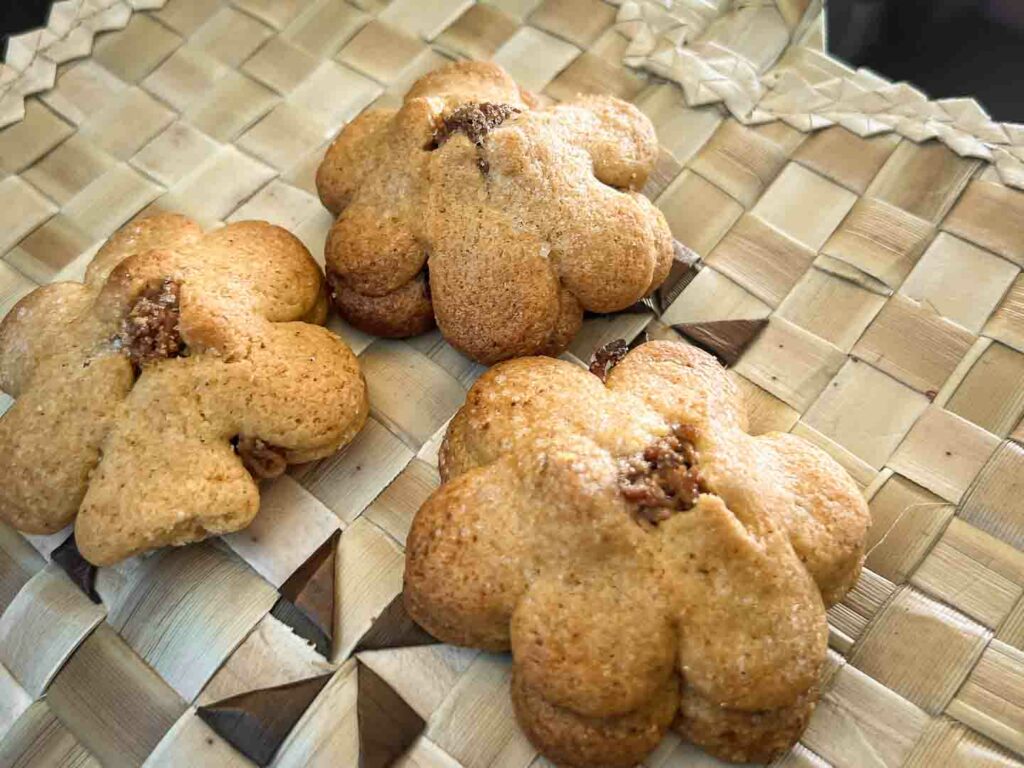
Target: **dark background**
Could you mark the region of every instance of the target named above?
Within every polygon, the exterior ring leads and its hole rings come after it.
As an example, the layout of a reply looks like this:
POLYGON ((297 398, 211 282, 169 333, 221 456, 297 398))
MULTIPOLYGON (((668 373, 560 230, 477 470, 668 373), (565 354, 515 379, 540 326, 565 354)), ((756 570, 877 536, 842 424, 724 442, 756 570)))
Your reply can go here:
MULTIPOLYGON (((829 51, 855 66, 866 66, 893 80, 907 80, 933 97, 975 96, 997 121, 1024 122, 1024 28, 1024 0, 827 0, 828 40, 829 51)), ((32 29, 43 24, 50 4, 47 0, 0 0, 0 46, 5 44, 4 34, 32 29)))
POLYGON ((7 36, 42 26, 45 21, 52 2, 45 0, 0 0, 0 58, 2 58, 6 51, 7 36))
POLYGON ((1024 0, 827 0, 828 48, 831 53, 855 66, 865 66, 894 81, 908 81, 934 98, 974 96, 995 119, 1004 122, 1024 122, 1024 4, 1024 0))

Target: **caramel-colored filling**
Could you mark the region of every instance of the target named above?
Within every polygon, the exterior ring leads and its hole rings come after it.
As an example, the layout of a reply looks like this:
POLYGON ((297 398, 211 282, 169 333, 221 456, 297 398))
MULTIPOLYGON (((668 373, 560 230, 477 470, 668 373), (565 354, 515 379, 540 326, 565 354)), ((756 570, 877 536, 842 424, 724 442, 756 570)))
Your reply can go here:
MULTIPOLYGON (((500 125, 512 115, 522 111, 508 104, 480 103, 471 102, 460 106, 448 115, 435 130, 431 143, 427 146, 427 150, 434 150, 440 147, 456 133, 463 133, 479 150, 483 145, 483 140, 489 132, 500 125)), ((489 173, 489 163, 480 155, 476 163, 483 174, 489 173)))
POLYGON ((637 505, 636 514, 638 518, 655 525, 677 513, 694 508, 700 494, 709 492, 699 470, 697 452, 695 447, 696 435, 692 427, 684 425, 675 428, 671 434, 648 446, 641 454, 620 460, 619 490, 628 501, 637 505))
POLYGON ((284 450, 269 444, 258 438, 238 437, 235 449, 247 471, 257 480, 270 479, 280 476, 287 469, 287 461, 284 450))
POLYGON ((180 284, 169 278, 163 278, 152 283, 139 295, 122 321, 118 339, 121 348, 138 368, 156 360, 180 356, 186 349, 179 330, 180 308, 180 284))

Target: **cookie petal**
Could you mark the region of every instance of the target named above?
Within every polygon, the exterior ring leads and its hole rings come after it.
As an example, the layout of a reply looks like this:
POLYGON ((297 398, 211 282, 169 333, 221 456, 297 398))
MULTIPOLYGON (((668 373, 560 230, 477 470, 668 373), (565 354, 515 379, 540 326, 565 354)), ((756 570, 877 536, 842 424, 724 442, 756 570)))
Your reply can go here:
POLYGON ((430 285, 435 314, 439 328, 452 345, 479 361, 488 363, 533 352, 549 342, 560 316, 560 286, 548 260, 549 249, 541 241, 511 230, 495 221, 494 226, 475 230, 477 236, 461 238, 461 242, 449 241, 433 252, 430 261, 430 285))
POLYGON ((258 438, 285 451, 289 462, 309 461, 329 455, 351 440, 364 424, 369 410, 366 388, 356 357, 336 336, 324 328, 298 322, 270 324, 262 333, 262 345, 254 345, 248 361, 249 371, 250 380, 236 387, 228 383, 215 396, 220 417, 230 424, 229 435, 242 434, 258 438))
POLYGON ((685 688, 682 695, 679 718, 674 726, 680 734, 715 757, 729 762, 767 764, 791 748, 806 727, 814 710, 817 697, 817 689, 809 689, 792 704, 776 709, 753 712, 724 708, 702 696, 694 688, 685 688))
POLYGON ((371 109, 363 112, 347 124, 328 149, 316 175, 316 186, 322 204, 335 215, 341 212, 350 202, 359 186, 376 165, 375 160, 374 144, 383 140, 383 132, 396 111, 385 109, 371 109))
POLYGON ((658 143, 652 124, 635 105, 608 95, 583 95, 556 107, 551 112, 569 134, 571 142, 585 149, 592 158, 595 176, 605 184, 622 189, 638 190, 643 187, 657 157, 658 143))
POLYGON ((52 372, 22 395, 0 419, 0 464, 3 468, 3 480, 0 484, 0 518, 22 531, 40 534, 57 532, 73 520, 84 495, 89 476, 99 460, 102 441, 115 420, 119 404, 131 388, 134 376, 128 359, 116 354, 109 354, 93 360, 85 368, 78 360, 65 366, 46 365, 42 373, 52 372))
POLYGON ((524 685, 542 695, 547 701, 588 717, 620 716, 642 706, 663 687, 675 668, 676 633, 666 618, 667 613, 649 573, 615 573, 603 568, 600 573, 536 581, 518 604, 512 620, 512 650, 518 674, 524 685))
POLYGON ((331 280, 333 301, 344 319, 355 327, 373 335, 389 338, 404 338, 426 332, 434 327, 435 321, 426 272, 420 272, 412 279, 395 290, 382 296, 368 296, 349 287, 343 279, 332 276, 331 280))
POLYGON ((331 228, 325 249, 328 270, 339 277, 352 289, 369 296, 383 296, 399 288, 420 272, 426 262, 427 254, 412 231, 398 218, 370 206, 354 205, 346 209, 331 228))
POLYGON ((780 464, 780 473, 796 501, 781 508, 785 511, 785 524, 794 549, 818 585, 827 607, 838 602, 858 579, 863 564, 866 535, 871 522, 870 512, 858 487, 833 459, 815 446, 793 435, 781 433, 771 433, 754 438, 757 444, 771 453, 780 464))
POLYGON ((538 437, 565 435, 588 435, 608 424, 592 415, 613 406, 598 378, 584 369, 564 361, 544 358, 520 359, 506 361, 485 371, 469 391, 466 402, 450 423, 440 454, 441 479, 450 479, 473 467, 491 463, 502 454, 524 448, 538 437))
POLYGON ((584 308, 596 312, 618 311, 633 304, 650 290, 656 266, 660 265, 660 252, 664 243, 653 238, 647 209, 643 207, 630 195, 595 184, 587 193, 587 198, 570 201, 576 204, 563 206, 557 232, 552 234, 552 255, 560 278, 584 308))
POLYGON ((197 358, 176 358, 144 371, 123 405, 122 414, 103 445, 103 457, 92 476, 76 522, 76 539, 83 557, 97 565, 109 565, 141 551, 170 544, 182 544, 242 528, 255 516, 259 505, 258 488, 227 440, 231 427, 214 409, 216 389, 238 383, 234 370, 241 365, 211 364, 197 358))
POLYGON ((825 657, 828 637, 827 624, 820 595, 781 531, 764 539, 748 531, 718 497, 704 495, 692 511, 674 516, 658 527, 667 570, 675 575, 680 611, 679 665, 688 684, 719 705, 740 709, 757 710, 789 705, 816 681, 825 657))
POLYGON ((521 527, 516 495, 517 476, 507 464, 499 463, 471 471, 443 486, 427 500, 416 516, 407 540, 404 585, 405 602, 409 614, 432 635, 445 642, 499 651, 509 649, 509 623, 516 603, 526 587, 524 566, 528 538, 521 527))
POLYGON ((515 106, 526 106, 522 99, 522 94, 516 82, 499 66, 490 62, 474 61, 460 61, 424 75, 412 86, 405 97, 406 101, 428 97, 441 97, 453 103, 460 103, 468 101, 500 103, 506 103, 515 106))
POLYGON ((86 285, 98 286, 105 282, 113 269, 127 258, 156 249, 175 249, 199 242, 204 237, 202 228, 195 222, 180 214, 165 213, 133 221, 118 231, 102 246, 86 269, 86 285))
POLYGON ((589 718, 548 702, 535 690, 528 687, 521 675, 513 674, 511 693, 517 720, 531 742, 556 764, 570 768, 577 766, 589 768, 632 768, 659 744, 677 712, 679 700, 678 679, 674 674, 668 677, 661 688, 640 707, 619 717, 589 718))

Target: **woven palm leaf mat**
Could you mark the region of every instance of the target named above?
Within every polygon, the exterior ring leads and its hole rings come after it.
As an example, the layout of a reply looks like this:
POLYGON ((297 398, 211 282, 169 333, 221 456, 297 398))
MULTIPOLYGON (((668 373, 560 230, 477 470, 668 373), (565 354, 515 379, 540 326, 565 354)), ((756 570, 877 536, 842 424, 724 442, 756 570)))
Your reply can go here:
MULTIPOLYGON (((206 223, 261 217, 292 229, 320 260, 331 218, 316 198, 312 177, 329 137, 368 104, 396 104, 414 78, 454 57, 494 58, 528 87, 555 101, 583 91, 606 91, 635 102, 655 123, 664 151, 647 192, 664 212, 678 241, 702 258, 694 267, 680 264, 665 291, 633 311, 587 320, 568 357, 586 363, 595 349, 612 339, 681 338, 713 348, 729 362, 752 407, 754 430, 792 430, 836 456, 865 490, 874 519, 866 570, 857 587, 830 612, 831 648, 821 701, 802 740, 780 766, 1024 765, 1024 281, 1024 193, 1005 187, 995 167, 930 140, 920 144, 895 132, 864 138, 838 125, 807 135, 788 122, 741 123, 716 99, 692 108, 681 86, 621 63, 632 40, 615 21, 626 9, 598 0, 361 0, 169 0, 162 9, 134 13, 123 30, 100 35, 89 57, 59 66, 55 87, 25 100, 25 118, 0 132, 0 314, 38 284, 79 276, 100 242, 130 218, 158 209, 182 211, 206 223)), ((341 455, 294 470, 264 488, 261 513, 250 529, 191 547, 162 551, 92 574, 59 535, 27 538, 0 527, 0 766, 253 765, 546 766, 515 725, 508 696, 509 658, 431 643, 400 612, 403 543, 415 509, 438 483, 435 456, 446 425, 480 371, 433 333, 405 341, 378 340, 330 322, 360 355, 373 402, 372 420, 341 455)), ((803 3, 738 3, 736 13, 780 12, 804 51, 821 44, 820 21, 797 25, 803 3)), ((646 763, 651 768, 715 763, 671 736, 646 763)), ((760 40, 756 24, 735 40, 760 40)))

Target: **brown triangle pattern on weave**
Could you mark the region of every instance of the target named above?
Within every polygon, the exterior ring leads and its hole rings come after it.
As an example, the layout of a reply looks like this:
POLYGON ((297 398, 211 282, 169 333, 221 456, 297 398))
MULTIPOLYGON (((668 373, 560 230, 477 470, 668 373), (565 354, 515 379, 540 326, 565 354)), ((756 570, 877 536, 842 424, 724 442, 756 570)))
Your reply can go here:
POLYGON ((696 276, 701 267, 701 256, 695 251, 682 244, 677 240, 673 240, 674 256, 673 263, 668 276, 655 293, 658 314, 665 312, 668 308, 696 276))
POLYGON ((335 589, 335 559, 341 530, 334 532, 289 578, 280 588, 281 598, 272 610, 272 614, 295 630, 297 634, 311 641, 320 654, 330 659, 333 636, 335 589))
POLYGON ((660 314, 655 297, 652 295, 643 298, 626 308, 620 311, 620 313, 631 314, 642 314, 651 313, 655 315, 660 314))
POLYGON ((353 652, 369 651, 435 644, 440 643, 418 625, 407 613, 404 606, 403 593, 399 593, 375 619, 371 627, 362 637, 353 652))
POLYGON ((243 693, 197 709, 198 716, 241 753, 260 766, 268 765, 289 733, 334 673, 274 687, 243 693))
POLYGON ((690 339, 695 345, 711 353, 727 368, 736 363, 744 351, 768 323, 767 318, 746 320, 730 320, 672 325, 673 329, 690 339))
MULTIPOLYGON (((659 317, 661 313, 658 305, 657 292, 652 292, 652 294, 642 298, 627 307, 626 307, 611 314, 652 314, 659 317)), ((610 313, 593 312, 585 309, 584 314, 585 319, 608 317, 610 313)))
POLYGON ((100 604, 102 601, 95 589, 95 584, 98 568, 83 558, 79 551, 73 534, 58 547, 51 552, 51 560, 65 571, 68 576, 93 603, 100 604))
POLYGON ((410 746, 424 730, 425 722, 392 687, 366 665, 361 663, 358 667, 357 715, 359 736, 359 768, 386 768, 394 763, 410 746))

